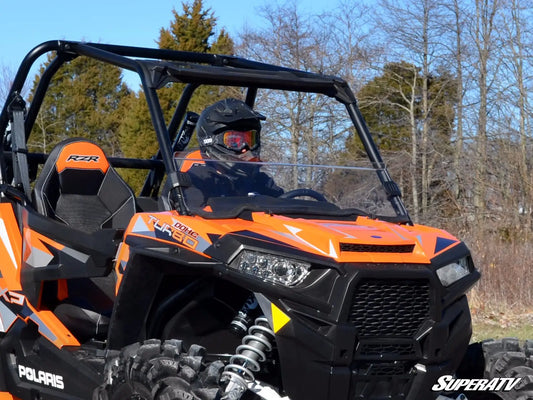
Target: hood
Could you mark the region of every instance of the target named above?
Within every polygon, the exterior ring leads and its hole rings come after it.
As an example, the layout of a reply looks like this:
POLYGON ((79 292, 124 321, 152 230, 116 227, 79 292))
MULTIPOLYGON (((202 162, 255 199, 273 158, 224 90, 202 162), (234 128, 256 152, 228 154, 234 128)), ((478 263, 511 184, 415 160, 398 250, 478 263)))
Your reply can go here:
POLYGON ((274 238, 279 235, 284 243, 308 252, 333 258, 338 262, 406 263, 429 263, 432 258, 461 242, 445 231, 420 225, 408 226, 360 217, 354 222, 313 220, 295 219, 264 214, 258 214, 253 217, 255 222, 270 228, 270 237, 274 238))
POLYGON ((202 253, 216 241, 222 237, 228 235, 252 238, 270 244, 293 248, 309 253, 331 258, 338 262, 405 263, 420 263, 429 264, 433 258, 462 242, 445 231, 420 225, 405 226, 359 216, 355 222, 320 220, 297 219, 263 213, 252 213, 251 220, 236 219, 218 220, 208 220, 195 216, 182 216, 174 212, 136 214, 127 231, 130 235, 149 237, 162 241, 166 241, 184 246, 196 252, 202 253))

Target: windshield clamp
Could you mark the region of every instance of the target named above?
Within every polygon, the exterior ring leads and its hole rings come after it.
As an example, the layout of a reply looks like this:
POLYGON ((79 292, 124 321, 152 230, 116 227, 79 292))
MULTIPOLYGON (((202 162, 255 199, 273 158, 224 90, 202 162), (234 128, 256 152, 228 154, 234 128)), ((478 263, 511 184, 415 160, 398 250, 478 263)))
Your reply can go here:
POLYGON ((168 177, 171 187, 169 193, 169 198, 174 207, 180 214, 184 215, 188 215, 189 213, 184 200, 183 189, 192 186, 192 182, 190 176, 185 172, 176 171, 170 173, 168 177))

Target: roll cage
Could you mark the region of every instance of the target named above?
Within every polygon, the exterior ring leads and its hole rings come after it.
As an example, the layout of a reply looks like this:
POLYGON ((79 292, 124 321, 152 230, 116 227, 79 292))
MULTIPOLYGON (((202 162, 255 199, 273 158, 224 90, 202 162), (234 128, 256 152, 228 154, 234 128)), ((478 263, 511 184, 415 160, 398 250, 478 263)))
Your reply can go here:
POLYGON ((47 154, 28 154, 26 143, 52 78, 62 65, 79 56, 89 57, 138 73, 146 98, 159 145, 159 152, 150 160, 109 157, 111 164, 116 167, 144 169, 151 170, 139 196, 157 196, 165 171, 168 177, 178 212, 188 215, 189 211, 183 200, 182 188, 188 184, 187 175, 179 171, 173 160, 173 148, 178 134, 186 120, 187 106, 196 88, 203 84, 241 87, 246 88, 246 102, 252 106, 259 88, 318 93, 332 97, 345 105, 356 131, 397 215, 405 221, 409 221, 409 216, 401 200, 400 190, 389 174, 358 108, 356 98, 346 82, 338 77, 316 74, 253 61, 232 56, 115 45, 58 40, 45 42, 37 46, 26 55, 17 73, 0 116, 0 140, 4 145, 0 154, 1 172, 0 183, 6 186, 12 182, 19 189, 29 188, 29 177, 23 170, 46 161, 47 154), (178 82, 186 84, 169 124, 166 124, 156 91, 169 82, 178 82), (33 65, 40 56, 55 51, 55 56, 41 76, 30 105, 26 110, 26 105, 20 94, 33 65), (17 172, 17 163, 28 165, 17 172), (11 121, 11 135, 6 135, 11 121), (8 162, 13 162, 12 170, 8 162))

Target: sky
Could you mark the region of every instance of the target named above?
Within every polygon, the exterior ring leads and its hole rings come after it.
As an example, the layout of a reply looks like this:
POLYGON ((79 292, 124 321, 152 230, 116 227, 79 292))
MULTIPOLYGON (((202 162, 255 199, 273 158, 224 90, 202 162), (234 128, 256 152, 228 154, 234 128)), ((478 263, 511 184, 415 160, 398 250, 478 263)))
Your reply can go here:
MULTIPOLYGON (((155 41, 159 36, 161 27, 168 28, 173 17, 172 9, 182 12, 182 0, 159 0, 151 1, 129 0, 93 0, 89 1, 63 0, 0 0, 0 66, 14 72, 27 53, 35 46, 45 41, 58 39, 107 43, 151 47, 156 47, 155 41)), ((263 23, 257 15, 259 8, 270 0, 204 0, 204 6, 211 9, 218 20, 217 29, 224 27, 234 37, 246 25, 263 23)), ((325 4, 319 0, 297 0, 303 10, 315 9, 320 10, 325 4)))

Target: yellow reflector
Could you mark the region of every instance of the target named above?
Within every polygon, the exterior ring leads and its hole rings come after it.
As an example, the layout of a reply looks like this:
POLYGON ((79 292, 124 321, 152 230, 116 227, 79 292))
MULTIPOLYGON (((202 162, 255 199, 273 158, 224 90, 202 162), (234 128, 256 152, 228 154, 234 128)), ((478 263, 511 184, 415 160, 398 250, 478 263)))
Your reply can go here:
POLYGON ((273 329, 276 334, 281 328, 282 328, 290 321, 290 317, 289 317, 275 305, 271 302, 272 319, 273 323, 273 329))

